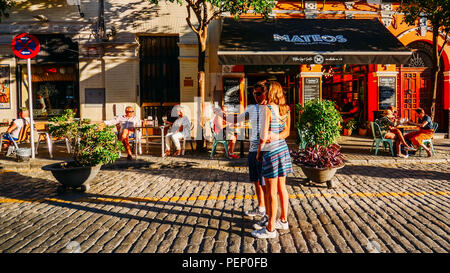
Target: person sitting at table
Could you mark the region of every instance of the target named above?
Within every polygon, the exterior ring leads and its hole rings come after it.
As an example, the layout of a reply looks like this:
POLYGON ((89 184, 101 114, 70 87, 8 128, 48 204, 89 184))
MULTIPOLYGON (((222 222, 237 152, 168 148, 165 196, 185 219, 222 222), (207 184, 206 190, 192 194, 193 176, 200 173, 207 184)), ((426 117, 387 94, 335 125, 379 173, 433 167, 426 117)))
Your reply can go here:
POLYGON ((224 105, 221 110, 220 108, 214 108, 214 113, 215 115, 213 123, 213 129, 216 134, 217 135, 223 138, 224 136, 228 141, 228 156, 231 158, 235 159, 239 158, 239 156, 234 154, 234 151, 235 145, 237 141, 237 136, 234 131, 234 130, 227 125, 233 125, 233 123, 229 124, 227 123, 226 116, 226 108, 224 105))
POLYGON ((409 139, 415 147, 422 147, 427 153, 428 157, 432 157, 432 153, 430 149, 424 145, 422 141, 426 139, 430 139, 433 138, 434 132, 433 127, 433 123, 431 117, 427 115, 423 109, 419 108, 420 109, 416 109, 416 113, 419 115, 418 124, 411 121, 406 122, 411 125, 419 127, 419 131, 411 132, 405 135, 405 139, 409 139))
POLYGON ((28 109, 24 108, 19 112, 19 117, 18 119, 14 119, 13 121, 6 131, 7 134, 4 135, 2 140, 2 151, 4 148, 7 152, 6 151, 6 156, 7 156, 11 153, 11 149, 8 149, 11 144, 13 143, 12 140, 16 141, 19 139, 19 135, 23 127, 30 124, 29 112, 28 109))
POLYGON ((406 142, 401 131, 396 127, 396 117, 393 112, 394 108, 392 107, 385 111, 382 117, 376 121, 380 127, 382 131, 386 132, 383 138, 395 140, 397 152, 398 157, 407 158, 409 154, 402 154, 401 149, 401 145, 404 145, 405 150, 415 150, 415 148, 409 146, 406 142))
POLYGON ((359 112, 359 108, 356 100, 349 102, 347 98, 344 98, 344 106, 343 106, 341 114, 344 122, 348 122, 347 121, 352 119, 356 119, 359 112))
POLYGON ((170 144, 171 142, 175 145, 176 149, 174 156, 178 156, 181 155, 181 147, 180 140, 190 137, 190 123, 189 119, 185 114, 184 108, 181 106, 173 109, 176 111, 178 117, 173 123, 166 120, 163 120, 165 124, 171 125, 169 132, 165 137, 165 156, 170 155, 170 144))
POLYGON ((116 116, 114 119, 102 122, 107 126, 116 125, 118 130, 118 137, 120 141, 124 144, 127 154, 128 154, 127 159, 132 161, 132 155, 131 148, 129 142, 129 136, 135 132, 135 127, 140 126, 140 121, 138 117, 134 116, 134 110, 132 106, 127 106, 125 110, 125 115, 116 116))

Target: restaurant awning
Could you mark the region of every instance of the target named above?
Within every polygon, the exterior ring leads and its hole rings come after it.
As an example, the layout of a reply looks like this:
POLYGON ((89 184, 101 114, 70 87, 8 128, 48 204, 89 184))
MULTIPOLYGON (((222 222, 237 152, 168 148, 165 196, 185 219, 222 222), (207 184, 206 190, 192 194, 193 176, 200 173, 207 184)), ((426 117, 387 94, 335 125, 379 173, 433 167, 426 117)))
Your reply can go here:
POLYGON ((268 21, 261 19, 244 19, 236 20, 232 18, 224 18, 218 54, 220 64, 227 65, 287 65, 310 64, 407 64, 412 52, 408 49, 377 20, 361 19, 272 19, 268 21))

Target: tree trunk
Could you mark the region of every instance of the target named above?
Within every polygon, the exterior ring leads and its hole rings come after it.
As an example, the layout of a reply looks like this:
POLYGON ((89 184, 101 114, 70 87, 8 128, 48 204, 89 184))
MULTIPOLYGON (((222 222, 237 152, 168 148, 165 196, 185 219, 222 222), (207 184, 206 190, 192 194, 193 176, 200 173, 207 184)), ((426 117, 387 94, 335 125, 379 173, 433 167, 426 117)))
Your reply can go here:
POLYGON ((439 36, 438 28, 437 26, 433 26, 433 53, 432 82, 432 91, 430 95, 431 108, 430 109, 430 116, 433 122, 435 117, 437 91, 438 83, 438 77, 440 66, 440 61, 438 47, 438 34, 439 36))
MULTIPOLYGON (((201 122, 201 126, 204 128, 206 122, 205 111, 205 107, 206 73, 205 69, 206 53, 206 47, 207 29, 207 25, 204 29, 199 32, 197 36, 198 38, 198 97, 200 97, 201 104, 199 108, 200 110, 201 122)), ((197 151, 205 150, 206 142, 202 139, 197 141, 197 151)))

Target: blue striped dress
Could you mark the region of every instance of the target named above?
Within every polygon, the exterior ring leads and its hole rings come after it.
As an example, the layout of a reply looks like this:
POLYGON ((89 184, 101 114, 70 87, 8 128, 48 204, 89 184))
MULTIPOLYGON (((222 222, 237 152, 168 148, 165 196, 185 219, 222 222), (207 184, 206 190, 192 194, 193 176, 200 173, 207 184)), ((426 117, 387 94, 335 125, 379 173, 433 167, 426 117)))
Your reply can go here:
MULTIPOLYGON (((266 143, 262 150, 263 152, 262 165, 262 173, 263 177, 268 178, 273 178, 287 176, 287 174, 292 173, 293 171, 291 159, 288 147, 286 142, 283 138, 278 140, 272 141, 270 143, 266 143)), ((269 104, 268 107, 272 113, 272 118, 269 127, 269 131, 278 134, 282 132, 286 124, 284 121, 281 125, 278 121, 278 114, 275 114, 274 110, 269 104)))

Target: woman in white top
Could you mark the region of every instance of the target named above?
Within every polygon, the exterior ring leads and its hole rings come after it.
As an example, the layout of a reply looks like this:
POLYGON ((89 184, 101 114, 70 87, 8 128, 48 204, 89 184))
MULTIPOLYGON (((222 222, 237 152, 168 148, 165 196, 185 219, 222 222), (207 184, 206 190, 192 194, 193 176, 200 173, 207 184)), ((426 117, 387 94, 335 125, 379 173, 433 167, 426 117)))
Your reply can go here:
POLYGON ((166 120, 163 122, 166 124, 172 125, 168 133, 165 137, 165 149, 166 147, 165 156, 170 155, 170 147, 171 141, 175 145, 176 149, 174 156, 179 156, 181 153, 181 146, 180 141, 184 138, 188 138, 190 135, 190 122, 188 117, 184 116, 184 110, 182 107, 178 107, 177 112, 178 118, 172 123, 166 120))

